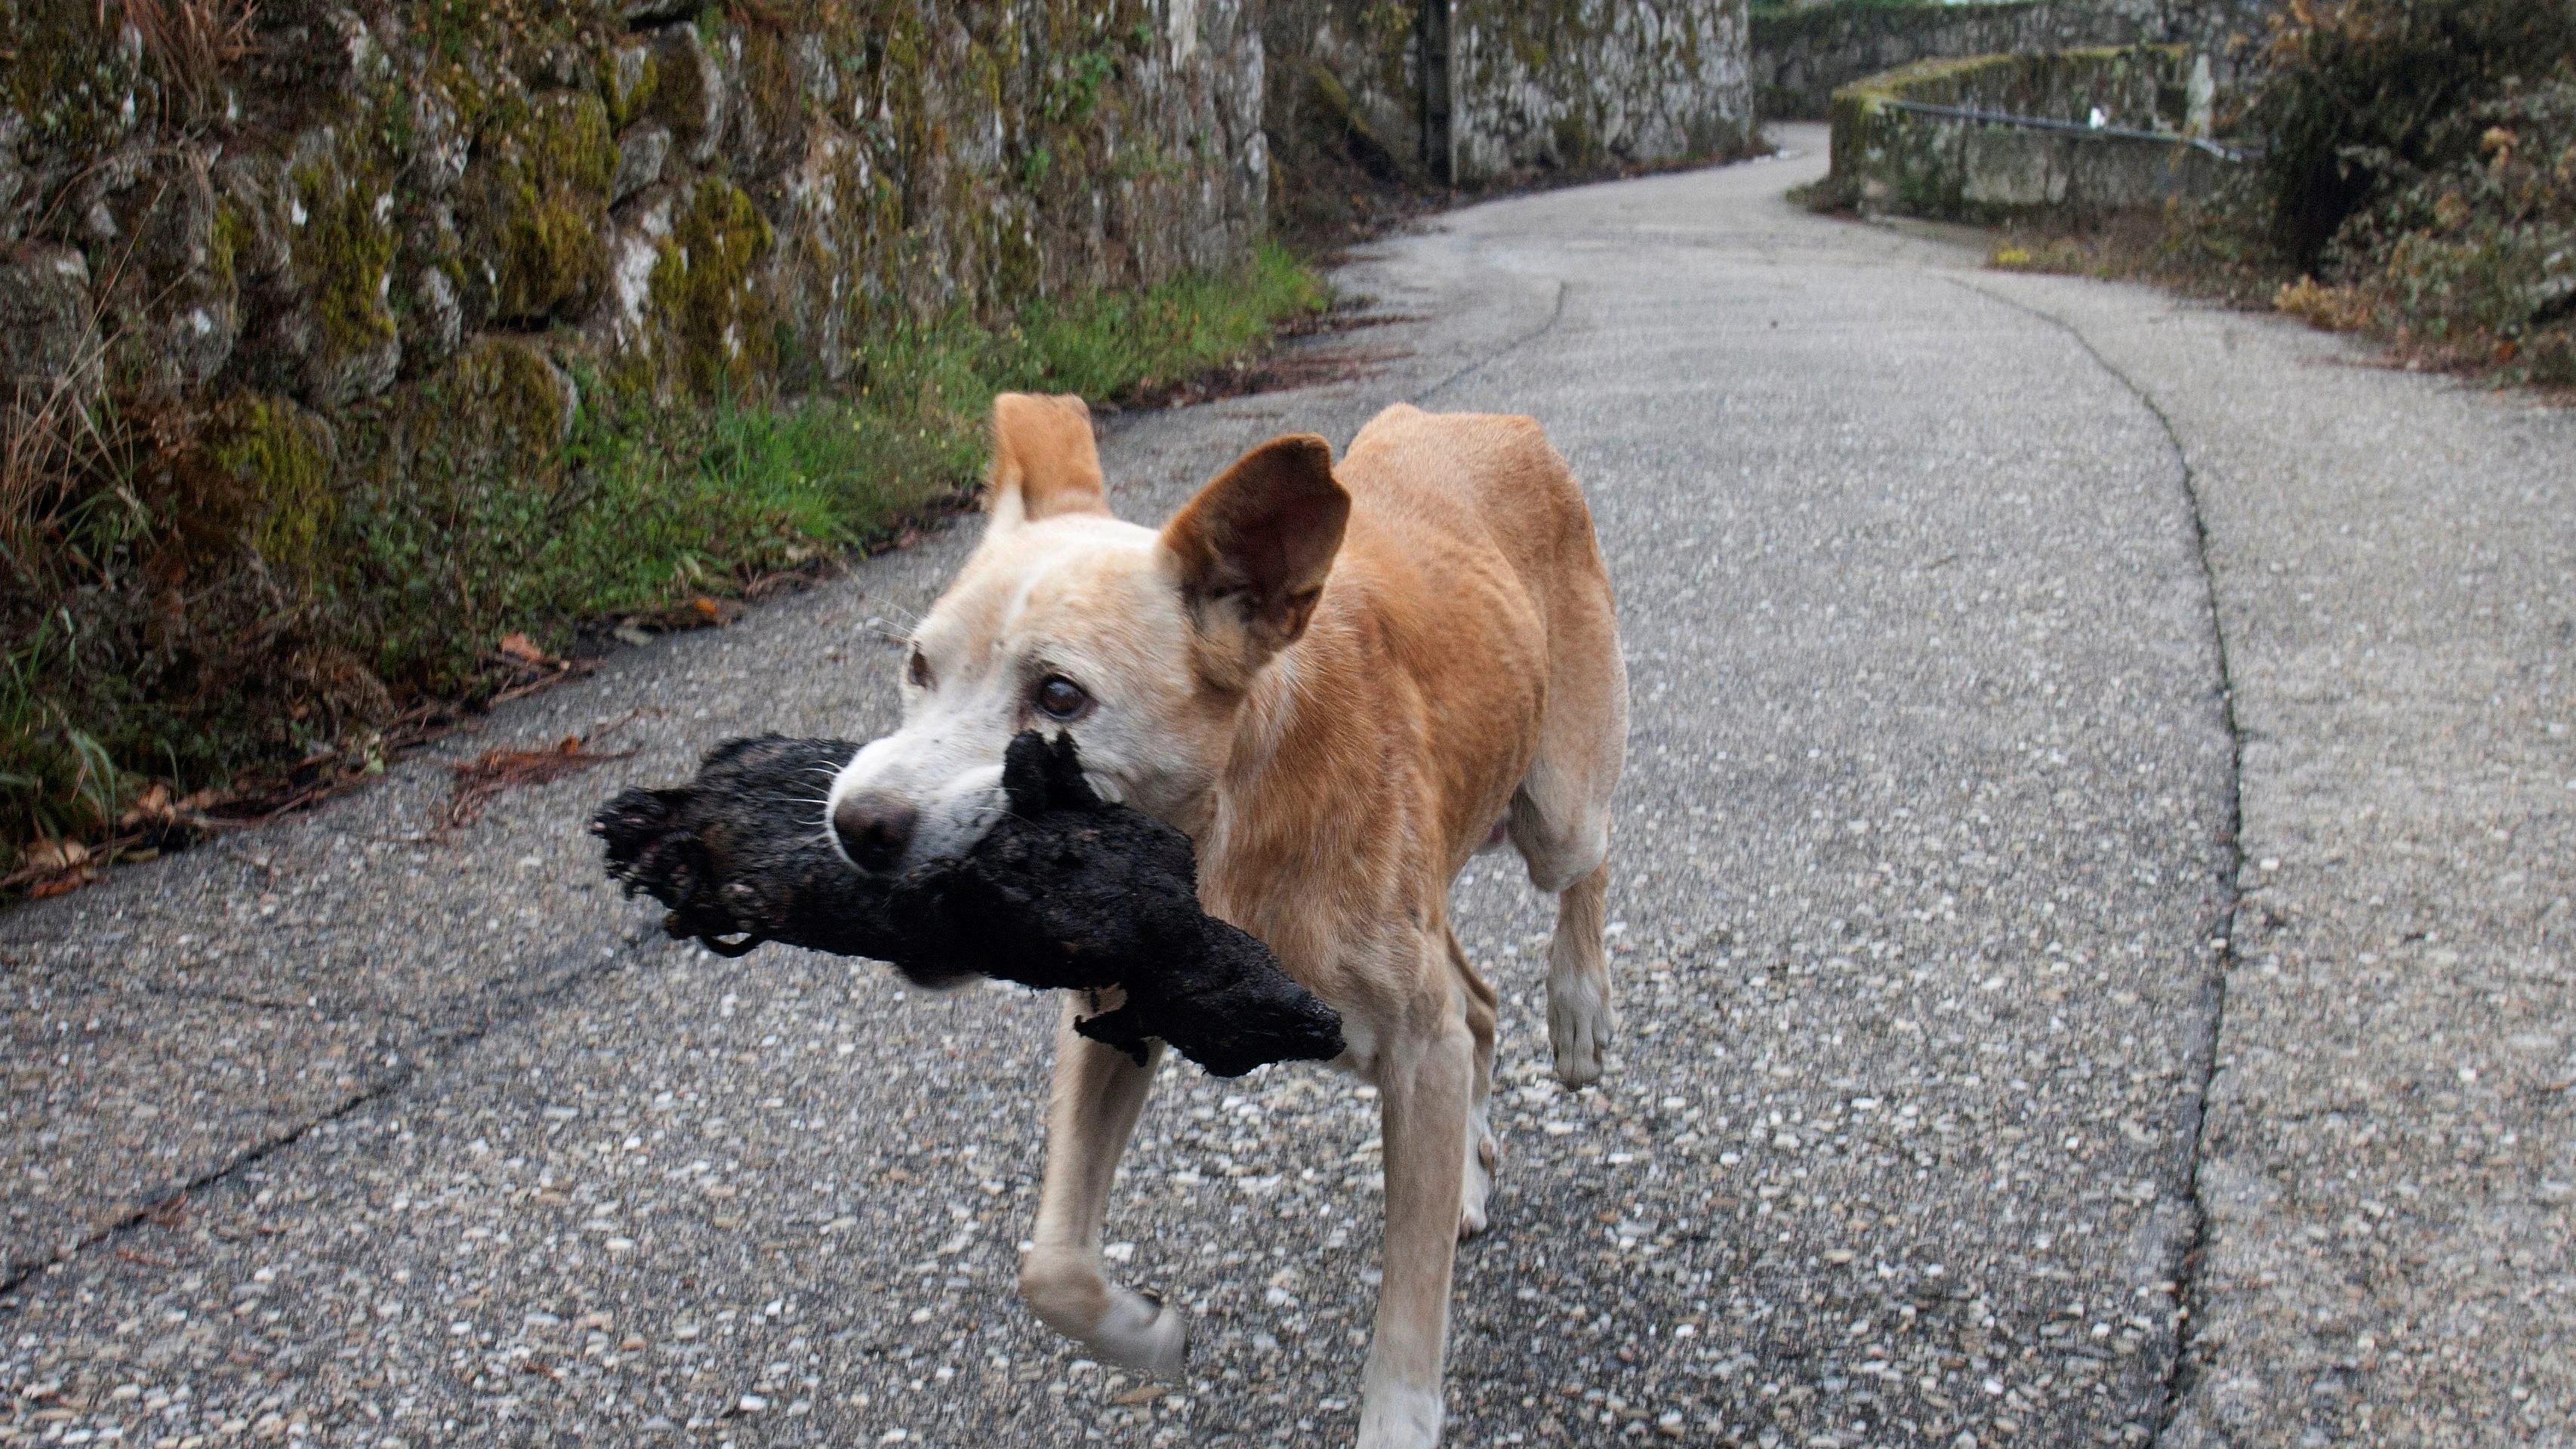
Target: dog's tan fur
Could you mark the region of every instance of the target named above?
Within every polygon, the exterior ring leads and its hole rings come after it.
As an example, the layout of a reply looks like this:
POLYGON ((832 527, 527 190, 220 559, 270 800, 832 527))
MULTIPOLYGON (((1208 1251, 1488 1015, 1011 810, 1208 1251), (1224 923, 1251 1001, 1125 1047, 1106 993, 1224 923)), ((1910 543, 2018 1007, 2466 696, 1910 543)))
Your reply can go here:
MULTIPOLYGON (((985 770, 1018 727, 1055 728, 1026 702, 1038 669, 1072 677, 1098 701, 1070 726, 1102 788, 1175 824, 1196 842, 1204 907, 1268 942, 1287 971, 1344 1014, 1350 1069, 1379 1087, 1386 1169, 1385 1269, 1358 1439, 1364 1449, 1417 1449, 1439 1439, 1441 1363, 1456 1237, 1482 1229, 1495 1142, 1485 1123, 1497 999, 1450 931, 1450 882, 1499 821, 1560 915, 1548 972, 1549 1024, 1558 1074, 1576 1084, 1597 1079, 1612 1014, 1602 931, 1610 802, 1625 748, 1627 696, 1611 593, 1579 486, 1532 419, 1387 409, 1361 432, 1337 467, 1323 439, 1289 436, 1255 448, 1156 533, 1108 519, 1088 418, 1077 399, 997 399, 989 535, 928 620, 905 730, 852 763, 833 796, 892 792, 939 817, 928 848, 952 848, 993 809, 985 770)), ((1099 1250, 1112 1171, 1142 1108, 1153 1070, 1072 1033, 1070 1003, 1058 1039, 1043 1197, 1021 1288, 1040 1318, 1112 1361, 1177 1381, 1187 1336, 1180 1314, 1105 1280, 1099 1250)))

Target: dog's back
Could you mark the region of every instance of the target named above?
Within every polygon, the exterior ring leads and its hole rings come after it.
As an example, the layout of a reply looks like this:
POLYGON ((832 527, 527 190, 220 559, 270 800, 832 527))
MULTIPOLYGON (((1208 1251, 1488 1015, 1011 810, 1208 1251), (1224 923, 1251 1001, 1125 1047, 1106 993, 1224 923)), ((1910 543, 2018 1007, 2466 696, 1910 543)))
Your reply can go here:
POLYGON ((1624 673, 1619 663, 1613 598, 1581 487, 1536 420, 1521 416, 1427 413, 1400 403, 1379 414, 1355 437, 1335 473, 1352 497, 1350 524, 1324 608, 1366 608, 1389 633, 1421 685, 1439 737, 1426 741, 1424 755, 1444 777, 1443 800, 1454 805, 1444 880, 1486 836, 1529 771, 1574 764, 1549 757, 1575 749, 1587 774, 1615 774, 1625 735, 1624 673))

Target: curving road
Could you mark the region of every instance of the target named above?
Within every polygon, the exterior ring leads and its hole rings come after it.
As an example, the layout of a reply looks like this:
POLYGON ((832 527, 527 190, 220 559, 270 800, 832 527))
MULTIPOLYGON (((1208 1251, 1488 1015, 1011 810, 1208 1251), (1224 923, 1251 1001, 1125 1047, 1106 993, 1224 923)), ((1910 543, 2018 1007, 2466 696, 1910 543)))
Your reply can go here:
MULTIPOLYGON (((1104 453, 1121 513, 1159 519, 1241 448, 1281 430, 1347 438, 1386 401, 1536 414, 1587 483, 1621 603, 1636 705, 1610 926, 1627 1025, 1604 1090, 1568 1095, 1547 1075, 1538 898, 1489 856, 1456 889, 1461 936, 1505 993, 1496 1228, 1462 1251, 1447 1443, 2024 1444, 2567 1443, 2576 1402, 2570 1238, 2571 876, 2576 876, 2576 420, 2520 400, 2378 369, 2334 339, 2136 289, 1993 273, 1953 238, 1809 217, 1780 193, 1821 170, 1822 133, 1790 127, 1780 160, 1487 203, 1366 251, 1339 278, 1385 320, 1310 348, 1358 355, 1356 378, 1109 424, 1104 453)), ((1191 1382, 1147 1386, 1074 1358, 1010 1291, 1032 1209, 1050 1006, 1011 990, 908 996, 879 969, 771 948, 738 962, 671 945, 601 881, 583 815, 614 787, 677 777, 716 739, 766 729, 862 737, 890 726, 897 638, 970 546, 971 524, 737 625, 620 654, 587 683, 521 703, 362 796, 1 919, 0 1443, 540 1444, 1337 1445, 1352 1431, 1382 1178, 1368 1089, 1303 1067, 1218 1083, 1176 1066, 1157 1089, 1113 1206, 1114 1269, 1199 1316, 1191 1382), (630 718, 631 761, 506 799, 449 844, 420 844, 454 758, 630 718)))

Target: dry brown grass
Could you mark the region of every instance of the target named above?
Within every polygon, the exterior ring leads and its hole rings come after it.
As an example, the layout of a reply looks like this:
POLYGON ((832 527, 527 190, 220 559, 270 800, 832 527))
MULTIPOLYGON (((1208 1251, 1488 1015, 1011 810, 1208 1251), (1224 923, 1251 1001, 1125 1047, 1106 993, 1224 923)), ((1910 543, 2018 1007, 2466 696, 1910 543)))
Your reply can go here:
POLYGON ((2277 289, 2272 304, 2276 311, 2303 319, 2321 330, 2337 332, 2367 331, 2378 323, 2378 297, 2365 287, 2321 284, 2312 277, 2304 276, 2277 289))
MULTIPOLYGON (((191 118, 210 116, 220 95, 221 71, 252 52, 252 33, 258 10, 256 0, 115 0, 124 25, 135 31, 146 59, 169 93, 182 102, 191 118)), ((98 24, 103 32, 109 25, 109 0, 98 0, 98 24)))
POLYGON ((39 522, 51 514, 66 489, 87 464, 107 450, 92 397, 110 340, 93 324, 74 365, 42 387, 19 386, 11 396, 0 396, 0 546, 23 584, 37 583, 36 547, 39 522))

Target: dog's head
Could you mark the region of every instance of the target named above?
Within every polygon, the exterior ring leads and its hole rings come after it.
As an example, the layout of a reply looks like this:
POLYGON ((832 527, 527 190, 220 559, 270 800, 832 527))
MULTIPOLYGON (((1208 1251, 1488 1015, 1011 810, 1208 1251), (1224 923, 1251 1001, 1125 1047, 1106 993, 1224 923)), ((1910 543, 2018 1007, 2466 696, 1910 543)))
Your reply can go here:
POLYGON ((842 851, 860 869, 891 874, 969 848, 1008 806, 1000 784, 1005 748, 1025 729, 1073 735, 1089 781, 1101 796, 1179 824, 1212 784, 1238 711, 1265 669, 1306 630, 1341 542, 1350 499, 1333 477, 1329 444, 1314 435, 1281 437, 1252 450, 1204 488, 1158 532, 1110 516, 1088 413, 1079 398, 1003 394, 994 403, 986 536, 913 635, 903 670, 904 720, 899 730, 864 747, 837 776, 829 816, 842 851))

